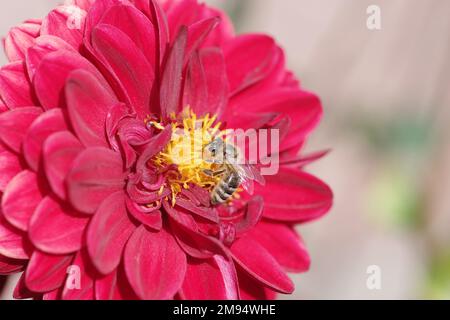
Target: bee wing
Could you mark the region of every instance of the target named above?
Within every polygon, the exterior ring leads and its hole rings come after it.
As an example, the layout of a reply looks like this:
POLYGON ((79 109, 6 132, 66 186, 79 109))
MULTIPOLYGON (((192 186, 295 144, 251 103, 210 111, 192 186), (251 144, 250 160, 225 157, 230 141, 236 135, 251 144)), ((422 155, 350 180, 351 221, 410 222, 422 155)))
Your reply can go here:
POLYGON ((251 195, 254 193, 254 181, 255 179, 253 171, 250 166, 244 165, 240 165, 235 167, 236 171, 241 179, 242 181, 241 185, 243 189, 251 195))
POLYGON ((248 166, 249 168, 250 171, 251 169, 253 176, 253 180, 260 184, 260 185, 265 186, 266 182, 265 179, 260 172, 257 167, 253 166, 248 166))

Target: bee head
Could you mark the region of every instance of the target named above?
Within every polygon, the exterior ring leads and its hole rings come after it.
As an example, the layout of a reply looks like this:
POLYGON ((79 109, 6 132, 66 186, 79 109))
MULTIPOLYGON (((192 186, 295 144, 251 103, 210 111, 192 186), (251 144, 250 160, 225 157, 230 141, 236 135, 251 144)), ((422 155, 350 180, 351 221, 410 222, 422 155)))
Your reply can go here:
POLYGON ((203 154, 204 154, 204 159, 206 162, 219 164, 223 163, 223 162, 225 158, 225 144, 223 140, 219 138, 218 138, 209 144, 205 146, 203 154))

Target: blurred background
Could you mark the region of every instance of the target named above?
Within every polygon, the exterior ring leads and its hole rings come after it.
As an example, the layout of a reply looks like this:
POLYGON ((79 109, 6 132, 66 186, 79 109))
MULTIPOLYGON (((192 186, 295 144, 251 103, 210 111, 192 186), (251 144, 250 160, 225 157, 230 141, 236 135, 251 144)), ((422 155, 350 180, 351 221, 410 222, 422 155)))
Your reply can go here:
MULTIPOLYGON (((310 273, 294 277, 298 289, 290 299, 450 299, 450 138, 450 54, 450 1, 446 0, 210 0, 205 2, 224 8, 232 17, 238 32, 264 32, 273 35, 287 52, 289 65, 302 81, 304 87, 319 94, 324 101, 325 118, 307 146, 310 151, 334 149, 330 155, 307 169, 329 183, 335 192, 335 207, 325 219, 299 227, 310 249, 313 263, 310 273), (366 11, 369 5, 377 5, 381 10, 381 30, 368 30, 366 22, 369 16, 366 11), (381 290, 371 290, 367 288, 368 267, 376 265, 381 269, 381 290)), ((61 0, 15 0, 1 5, 0 34, 5 35, 9 28, 30 17, 42 17, 61 0)), ((7 61, 1 55, 0 65, 7 61)))

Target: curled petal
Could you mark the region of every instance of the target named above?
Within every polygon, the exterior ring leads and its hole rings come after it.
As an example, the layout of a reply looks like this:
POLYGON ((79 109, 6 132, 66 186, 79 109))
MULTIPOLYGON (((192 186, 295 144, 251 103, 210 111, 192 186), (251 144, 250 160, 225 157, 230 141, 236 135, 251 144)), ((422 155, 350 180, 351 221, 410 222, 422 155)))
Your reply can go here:
POLYGON ((103 274, 107 275, 114 271, 119 265, 125 245, 129 238, 136 228, 129 218, 127 212, 125 204, 125 199, 123 191, 120 191, 111 195, 103 201, 93 218, 89 226, 87 233, 87 247, 91 260, 98 271, 103 274))
POLYGON ((114 193, 123 189, 125 182, 125 174, 123 171, 123 163, 120 154, 108 149, 100 148, 89 148, 82 152, 73 163, 72 168, 67 178, 68 196, 73 206, 80 211, 86 213, 91 214, 95 213, 100 204, 109 196, 114 193))
POLYGON ((209 259, 216 255, 226 255, 226 251, 223 245, 216 239, 201 233, 197 224, 191 215, 180 210, 180 208, 172 208, 170 204, 165 202, 163 203, 165 211, 170 215, 170 226, 180 247, 190 256, 197 259, 209 259))
POLYGON ((217 223, 219 222, 219 216, 217 210, 214 208, 203 207, 194 205, 191 201, 179 198, 178 200, 177 198, 177 205, 192 213, 193 213, 209 221, 217 223))
POLYGON ((187 263, 185 254, 178 245, 173 236, 163 229, 159 232, 150 232, 142 225, 134 233, 126 247, 124 260, 126 273, 129 281, 136 294, 142 299, 147 300, 163 300, 172 299, 181 287, 186 273, 187 263))
POLYGON ((239 236, 254 228, 257 225, 261 218, 263 213, 264 203, 262 197, 256 196, 248 202, 245 208, 245 214, 244 218, 235 225, 237 234, 239 236))
POLYGON ((149 141, 145 147, 145 148, 138 160, 136 165, 138 172, 142 170, 150 159, 165 149, 165 148, 170 141, 172 134, 172 130, 171 126, 167 126, 163 131, 149 141))
POLYGON ((31 219, 28 233, 31 241, 37 248, 47 253, 59 255, 63 255, 73 253, 81 249, 83 245, 83 235, 86 227, 89 221, 89 217, 82 216, 70 208, 59 203, 50 197, 46 197, 41 202, 34 213, 31 219))
POLYGON ((144 205, 137 204, 137 203, 127 197, 126 202, 127 207, 128 211, 137 221, 154 230, 158 231, 162 229, 163 225, 162 212, 157 208, 149 208, 144 205))

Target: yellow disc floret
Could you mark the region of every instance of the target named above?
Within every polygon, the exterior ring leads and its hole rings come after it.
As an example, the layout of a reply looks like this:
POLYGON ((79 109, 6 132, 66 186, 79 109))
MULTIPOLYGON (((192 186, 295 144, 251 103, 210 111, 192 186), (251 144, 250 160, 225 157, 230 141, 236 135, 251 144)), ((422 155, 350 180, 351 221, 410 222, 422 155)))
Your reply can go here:
MULTIPOLYGON (((217 116, 212 116, 208 114, 204 117, 198 118, 196 114, 188 108, 178 117, 172 114, 172 139, 163 152, 159 153, 152 161, 155 166, 162 169, 172 166, 176 167, 177 171, 168 175, 166 184, 161 188, 161 194, 165 188, 170 188, 172 196, 172 204, 175 205, 176 197, 183 189, 189 189, 189 184, 194 184, 207 190, 211 191, 220 180, 220 177, 213 177, 204 172, 212 172, 217 169, 216 164, 206 161, 203 156, 203 152, 206 146, 219 137, 223 136, 224 132, 220 130, 222 124, 217 121, 217 116)), ((148 121, 149 125, 161 130, 165 128, 161 123, 153 121, 148 121)))

